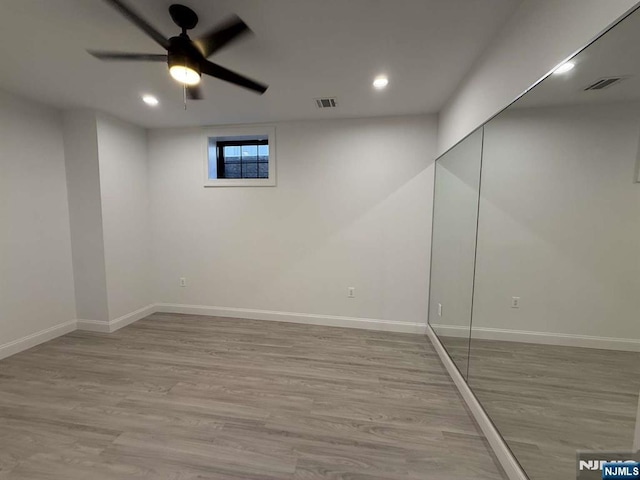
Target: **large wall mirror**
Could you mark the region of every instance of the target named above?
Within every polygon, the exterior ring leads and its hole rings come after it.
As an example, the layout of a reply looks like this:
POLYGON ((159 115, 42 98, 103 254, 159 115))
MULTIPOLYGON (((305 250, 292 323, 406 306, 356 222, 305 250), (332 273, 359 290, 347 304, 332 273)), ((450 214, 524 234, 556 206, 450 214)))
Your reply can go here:
POLYGON ((473 133, 442 156, 436 164, 434 198, 430 300, 430 312, 431 326, 435 330, 444 346, 463 376, 467 375, 472 306, 476 236, 482 148, 482 129, 473 133))
MULTIPOLYGON (((640 131, 640 10, 636 10, 504 111, 484 125, 478 230, 459 234, 477 236, 469 353, 464 359, 468 367, 467 382, 530 480, 564 480, 576 478, 577 452, 630 452, 640 449, 639 399, 640 387, 640 131)), ((430 323, 444 345, 452 342, 440 325, 431 299, 430 323)), ((432 295, 442 289, 458 294, 443 274, 432 277, 432 295)), ((434 217, 434 267, 440 246, 435 241, 448 233, 437 233, 448 221, 434 217)), ((439 206, 436 197, 436 209, 456 209, 454 202, 439 206)), ((462 239, 451 243, 466 244, 462 239)))

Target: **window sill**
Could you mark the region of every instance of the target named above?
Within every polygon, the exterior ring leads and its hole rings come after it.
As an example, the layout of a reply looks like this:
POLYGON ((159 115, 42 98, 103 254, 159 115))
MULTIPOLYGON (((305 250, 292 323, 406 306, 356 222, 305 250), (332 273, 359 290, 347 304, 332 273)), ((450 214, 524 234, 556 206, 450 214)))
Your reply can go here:
POLYGON ((276 180, 270 178, 268 179, 213 179, 205 181, 204 187, 271 187, 276 186, 276 180))

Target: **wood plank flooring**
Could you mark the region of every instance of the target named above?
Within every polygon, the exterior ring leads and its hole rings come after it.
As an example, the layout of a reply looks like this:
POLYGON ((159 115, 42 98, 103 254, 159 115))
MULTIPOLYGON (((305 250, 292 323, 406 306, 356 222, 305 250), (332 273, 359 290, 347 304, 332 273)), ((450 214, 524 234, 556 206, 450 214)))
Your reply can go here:
POLYGON ((52 479, 77 480, 146 479, 175 480, 303 479, 402 480, 495 480, 504 478, 426 337, 412 335, 271 322, 166 314, 156 314, 111 334, 74 332, 0 362, 0 480, 52 479))
MULTIPOLYGON (((472 339, 469 360, 469 384, 516 457, 532 480, 563 480, 575 478, 576 451, 632 451, 640 387, 640 353, 630 352, 488 340, 472 339)), ((446 341, 449 348, 460 355, 469 347, 466 339, 449 337, 446 341)))
POLYGON ((469 354, 470 342, 470 338, 444 336, 446 335, 440 335, 436 329, 434 329, 440 341, 450 357, 463 377, 467 379, 469 364, 468 360, 469 354))

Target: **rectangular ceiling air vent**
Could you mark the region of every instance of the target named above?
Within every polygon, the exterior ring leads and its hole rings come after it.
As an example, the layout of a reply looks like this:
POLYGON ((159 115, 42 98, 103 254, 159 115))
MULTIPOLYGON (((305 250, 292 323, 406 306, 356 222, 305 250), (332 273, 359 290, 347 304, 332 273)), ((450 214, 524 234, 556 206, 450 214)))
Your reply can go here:
POLYGON ((609 77, 603 78, 598 80, 590 85, 584 89, 585 91, 596 90, 601 90, 609 87, 619 82, 626 77, 609 77))
POLYGON ((329 97, 325 98, 318 98, 314 99, 316 103, 316 106, 321 109, 328 108, 335 108, 338 106, 337 102, 337 98, 333 97, 329 97))

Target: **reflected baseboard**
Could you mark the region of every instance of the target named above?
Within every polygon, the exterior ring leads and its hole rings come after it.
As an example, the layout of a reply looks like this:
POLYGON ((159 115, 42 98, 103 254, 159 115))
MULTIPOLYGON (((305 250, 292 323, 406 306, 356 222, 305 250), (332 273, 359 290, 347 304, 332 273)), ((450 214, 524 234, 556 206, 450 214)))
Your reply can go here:
POLYGON ((469 337, 469 327, 448 325, 435 324, 431 324, 431 327, 438 336, 444 337, 467 338, 469 337))
MULTIPOLYGON (((610 337, 602 337, 570 334, 502 329, 483 327, 473 327, 472 338, 476 339, 505 341, 551 345, 578 347, 625 351, 640 352, 640 339, 629 339, 610 337)), ((463 338, 468 337, 469 327, 436 324, 431 324, 432 329, 440 336, 463 338)))

